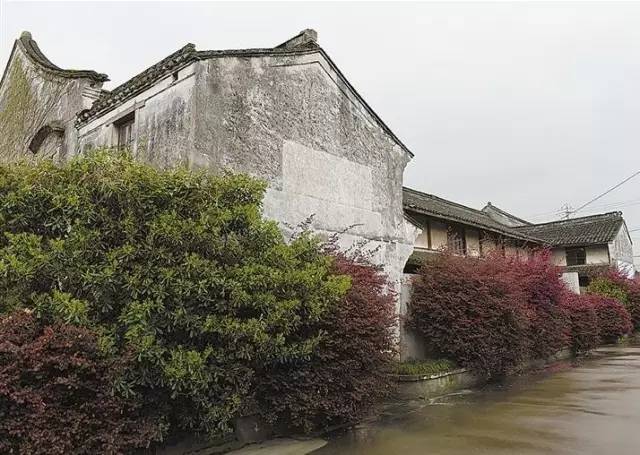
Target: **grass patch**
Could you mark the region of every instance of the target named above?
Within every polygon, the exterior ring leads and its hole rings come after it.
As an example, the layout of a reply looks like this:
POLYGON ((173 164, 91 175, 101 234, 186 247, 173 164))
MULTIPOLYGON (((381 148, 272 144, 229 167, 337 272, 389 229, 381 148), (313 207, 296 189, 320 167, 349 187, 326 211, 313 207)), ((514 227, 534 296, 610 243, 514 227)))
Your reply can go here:
POLYGON ((435 360, 412 360, 398 363, 396 367, 396 373, 400 375, 430 375, 448 372, 459 367, 452 361, 444 359, 437 359, 435 360))

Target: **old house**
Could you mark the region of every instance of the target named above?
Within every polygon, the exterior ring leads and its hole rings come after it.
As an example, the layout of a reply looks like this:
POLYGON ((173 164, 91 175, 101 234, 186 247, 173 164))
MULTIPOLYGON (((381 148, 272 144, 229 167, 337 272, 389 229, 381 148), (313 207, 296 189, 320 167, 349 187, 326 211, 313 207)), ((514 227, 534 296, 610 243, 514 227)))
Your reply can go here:
POLYGON ((312 215, 312 228, 324 234, 340 233, 343 244, 366 241, 393 280, 399 280, 406 261, 412 252, 415 229, 405 221, 402 202, 403 170, 413 155, 363 99, 319 45, 314 30, 306 30, 275 47, 237 50, 198 50, 190 43, 110 91, 102 88, 108 76, 89 70, 64 70, 49 61, 27 31, 16 40, 0 85, 0 160, 53 158, 61 161, 89 149, 101 147, 127 147, 136 158, 160 167, 182 166, 249 173, 270 182, 264 202, 264 215, 280 222, 285 233, 312 215))
POLYGON ((514 228, 519 232, 543 239, 552 249, 554 262, 563 268, 565 279, 573 289, 584 289, 589 283, 591 276, 608 268, 614 267, 631 277, 635 274, 632 244, 631 238, 621 212, 606 213, 539 224, 528 224, 514 228))

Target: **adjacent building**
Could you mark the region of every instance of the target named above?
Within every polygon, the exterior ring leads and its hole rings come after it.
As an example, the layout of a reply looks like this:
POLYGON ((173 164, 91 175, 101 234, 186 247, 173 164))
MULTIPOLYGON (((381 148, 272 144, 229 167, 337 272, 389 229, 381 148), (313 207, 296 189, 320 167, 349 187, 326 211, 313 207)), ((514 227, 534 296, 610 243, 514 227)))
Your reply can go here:
POLYGON ((544 241, 526 233, 518 230, 485 210, 479 210, 430 194, 404 187, 403 192, 403 203, 406 219, 421 231, 414 242, 414 251, 405 268, 405 273, 412 273, 423 261, 446 248, 456 254, 476 257, 485 255, 489 251, 500 251, 505 254, 521 257, 528 257, 534 249, 540 249, 545 245, 544 241))
POLYGON ((552 250, 554 263, 563 268, 565 280, 574 288, 584 289, 589 283, 592 276, 612 267, 617 269, 632 278, 635 274, 632 243, 629 232, 621 212, 611 212, 607 213, 537 224, 527 224, 514 228, 519 232, 542 239, 552 250))

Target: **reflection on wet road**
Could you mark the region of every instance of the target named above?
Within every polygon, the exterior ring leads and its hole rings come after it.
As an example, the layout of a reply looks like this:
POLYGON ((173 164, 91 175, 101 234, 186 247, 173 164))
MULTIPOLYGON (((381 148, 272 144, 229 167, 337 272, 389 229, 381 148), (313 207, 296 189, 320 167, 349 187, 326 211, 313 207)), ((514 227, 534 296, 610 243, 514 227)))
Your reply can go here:
POLYGON ((312 454, 317 455, 367 454, 374 455, 524 454, 640 455, 640 346, 621 346, 601 349, 589 359, 574 367, 558 365, 547 371, 517 378, 506 384, 487 386, 478 390, 456 394, 427 402, 407 404, 392 410, 380 421, 333 437, 328 445, 312 454))

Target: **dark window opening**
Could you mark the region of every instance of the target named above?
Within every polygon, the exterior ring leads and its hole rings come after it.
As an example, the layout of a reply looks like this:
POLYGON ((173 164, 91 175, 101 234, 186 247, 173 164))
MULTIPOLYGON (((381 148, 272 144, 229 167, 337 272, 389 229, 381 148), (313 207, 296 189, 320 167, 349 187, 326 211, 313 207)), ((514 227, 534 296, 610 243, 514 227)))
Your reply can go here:
POLYGON ((114 123, 117 129, 117 145, 119 149, 131 149, 133 144, 134 134, 135 116, 135 112, 130 112, 132 113, 128 114, 114 123))
POLYGON ((588 276, 579 276, 578 281, 579 279, 579 287, 582 288, 587 288, 591 282, 591 278, 588 276))
POLYGON ((447 231, 447 246, 450 251, 455 254, 466 254, 466 245, 465 232, 464 227, 456 225, 449 227, 447 231))
POLYGON ((584 265, 586 264, 586 252, 584 248, 566 248, 566 260, 567 266, 584 265))
POLYGON ((405 266, 403 270, 403 273, 408 274, 417 274, 420 267, 420 265, 415 263, 410 263, 408 262, 405 266))

